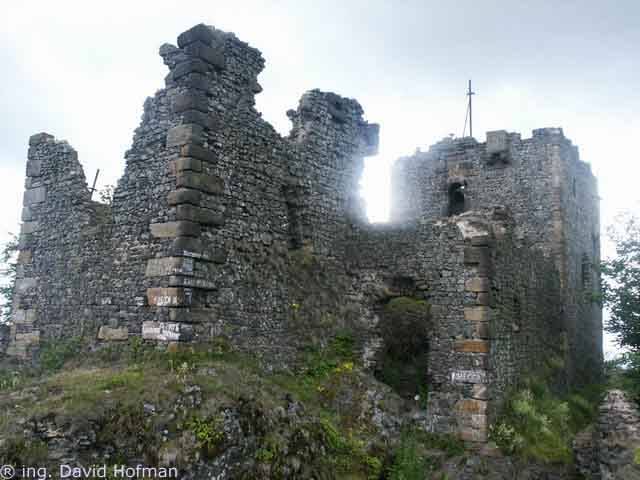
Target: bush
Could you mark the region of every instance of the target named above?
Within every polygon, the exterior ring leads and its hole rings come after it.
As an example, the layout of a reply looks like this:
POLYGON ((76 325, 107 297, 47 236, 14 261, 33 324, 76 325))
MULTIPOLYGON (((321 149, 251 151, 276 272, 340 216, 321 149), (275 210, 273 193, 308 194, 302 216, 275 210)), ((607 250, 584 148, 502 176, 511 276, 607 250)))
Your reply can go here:
POLYGON ((572 459, 571 443, 574 435, 588 425, 594 419, 600 398, 600 389, 588 389, 586 394, 573 393, 564 397, 555 396, 546 384, 538 381, 528 381, 523 388, 509 395, 500 418, 490 429, 490 437, 505 453, 513 454, 547 463, 570 463, 572 459))

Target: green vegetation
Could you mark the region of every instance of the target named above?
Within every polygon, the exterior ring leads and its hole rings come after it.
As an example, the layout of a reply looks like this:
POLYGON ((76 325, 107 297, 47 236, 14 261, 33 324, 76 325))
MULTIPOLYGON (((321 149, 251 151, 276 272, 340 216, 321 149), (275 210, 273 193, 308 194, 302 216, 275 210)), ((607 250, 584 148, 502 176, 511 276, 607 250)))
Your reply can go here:
POLYGON ((0 285, 0 297, 2 300, 0 320, 6 322, 11 318, 13 303, 13 295, 15 283, 17 266, 18 238, 15 234, 9 233, 10 239, 2 248, 0 255, 0 275, 4 280, 0 285))
POLYGON ((463 455, 465 451, 463 442, 452 436, 432 434, 419 430, 411 429, 402 433, 400 445, 394 453, 393 463, 387 468, 388 480, 425 480, 425 474, 433 474, 441 465, 443 460, 456 456, 463 455), (436 450, 444 453, 444 457, 433 457, 428 454, 436 450))
POLYGON ((490 437, 506 454, 514 454, 522 457, 547 463, 570 463, 572 459, 571 442, 576 433, 584 428, 595 419, 598 404, 602 395, 602 387, 593 387, 561 396, 553 393, 546 382, 537 379, 526 381, 522 387, 509 395, 506 401, 500 419, 490 428, 490 437))

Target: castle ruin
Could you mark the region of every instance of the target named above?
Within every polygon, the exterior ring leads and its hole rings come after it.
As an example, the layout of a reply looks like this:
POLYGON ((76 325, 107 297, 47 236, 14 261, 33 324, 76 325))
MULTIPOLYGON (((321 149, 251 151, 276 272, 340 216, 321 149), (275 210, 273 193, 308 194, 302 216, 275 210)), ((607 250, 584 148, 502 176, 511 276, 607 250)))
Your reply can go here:
POLYGON ((286 366, 303 344, 302 339, 347 326, 353 330, 365 365, 375 365, 382 305, 398 295, 421 299, 432 305, 428 329, 428 365, 424 374, 429 387, 426 428, 439 432, 453 432, 470 441, 484 441, 506 390, 549 358, 562 358, 561 383, 578 386, 599 379, 602 364, 601 309, 592 296, 599 284, 594 266, 600 261, 598 192, 594 175, 559 127, 535 130, 531 139, 503 131, 488 132, 486 144, 471 138, 445 139, 423 152, 398 160, 393 169, 391 223, 382 225, 368 224, 358 187, 366 156, 376 155, 379 126, 363 120, 363 110, 356 101, 313 89, 302 96, 297 109, 287 112, 294 126, 284 139, 255 111, 253 98, 262 90, 256 79, 265 64, 260 52, 230 34, 200 24, 178 36, 178 46, 164 44, 159 52, 169 70, 165 87, 148 100, 110 206, 92 200, 78 155, 69 144, 43 132, 30 137, 12 327, 6 355, 22 360, 32 357, 43 342, 82 335, 98 343, 120 341, 136 336, 150 342, 202 342, 223 334, 237 347, 286 366), (325 266, 334 290, 294 292, 286 265, 287 255, 301 250, 325 266), (301 298, 313 298, 318 311, 339 306, 343 315, 321 315, 300 326, 294 311, 301 298))

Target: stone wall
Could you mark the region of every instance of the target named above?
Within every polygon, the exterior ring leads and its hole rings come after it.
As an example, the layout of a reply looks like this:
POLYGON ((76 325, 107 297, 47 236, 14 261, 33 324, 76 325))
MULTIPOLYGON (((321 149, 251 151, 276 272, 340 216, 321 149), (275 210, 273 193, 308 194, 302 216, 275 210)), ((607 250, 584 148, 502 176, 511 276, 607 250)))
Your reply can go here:
POLYGON ((303 95, 297 108, 286 112, 293 123, 289 137, 282 138, 253 107, 261 88, 256 79, 265 64, 260 52, 230 34, 199 24, 178 37, 178 46, 164 44, 159 52, 169 69, 164 88, 147 101, 111 205, 93 202, 76 154, 69 145, 43 133, 30 139, 14 318, 7 354, 29 359, 43 342, 80 336, 97 343, 125 340, 133 336, 158 343, 204 341, 220 336, 277 367, 289 367, 305 347, 325 344, 338 330, 351 330, 365 365, 374 369, 381 344, 380 307, 395 296, 408 296, 429 302, 432 311, 425 378, 429 386, 427 429, 440 432, 457 432, 468 441, 483 441, 505 390, 530 370, 529 365, 562 351, 557 342, 566 337, 571 360, 591 348, 596 366, 599 310, 585 300, 596 279, 577 269, 576 256, 591 245, 589 261, 597 262, 599 246, 590 237, 597 225, 594 179, 560 131, 546 129, 523 142, 517 134, 489 132, 487 145, 468 139, 439 142, 429 152, 400 160, 394 170, 393 222, 387 225, 368 225, 358 188, 365 157, 377 152, 378 125, 367 123, 357 101, 314 89, 303 95), (577 319, 586 316, 587 329, 578 335, 577 319), (564 183, 576 177, 576 196, 564 183), (463 199, 452 211, 449 199, 463 199))

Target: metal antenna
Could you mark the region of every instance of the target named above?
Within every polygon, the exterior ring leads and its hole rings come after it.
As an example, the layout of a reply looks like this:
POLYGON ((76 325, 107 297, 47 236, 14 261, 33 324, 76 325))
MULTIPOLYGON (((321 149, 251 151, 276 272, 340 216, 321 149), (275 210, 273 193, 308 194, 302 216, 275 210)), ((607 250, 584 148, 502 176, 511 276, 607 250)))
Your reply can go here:
MULTIPOLYGON (((473 137, 472 110, 472 97, 476 93, 472 91, 471 84, 471 80, 469 80, 468 83, 468 91, 466 95, 468 96, 468 117, 469 121, 470 137, 473 137)), ((466 124, 466 119, 465 122, 466 124)))
POLYGON ((91 189, 90 190, 90 200, 92 196, 96 189, 96 185, 99 173, 100 173, 100 169, 97 169, 96 174, 94 178, 93 185, 91 189))

